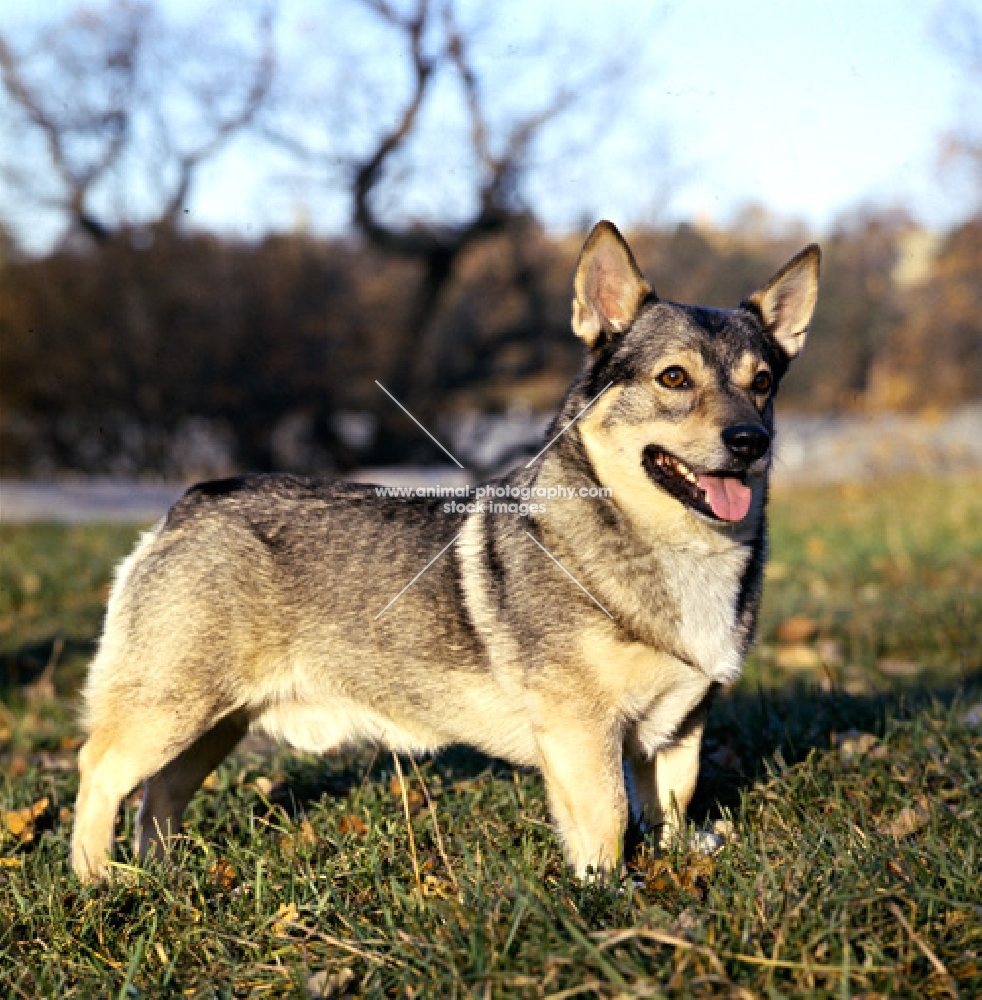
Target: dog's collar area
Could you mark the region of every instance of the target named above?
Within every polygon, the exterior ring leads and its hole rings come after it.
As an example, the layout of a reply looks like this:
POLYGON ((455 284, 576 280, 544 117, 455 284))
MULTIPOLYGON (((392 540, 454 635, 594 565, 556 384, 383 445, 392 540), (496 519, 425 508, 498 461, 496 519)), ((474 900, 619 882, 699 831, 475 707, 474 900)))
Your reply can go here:
POLYGON ((746 472, 718 472, 698 474, 673 454, 655 445, 648 445, 642 453, 642 463, 649 478, 673 497, 694 511, 714 521, 724 523, 742 520, 749 511, 751 495, 746 472))

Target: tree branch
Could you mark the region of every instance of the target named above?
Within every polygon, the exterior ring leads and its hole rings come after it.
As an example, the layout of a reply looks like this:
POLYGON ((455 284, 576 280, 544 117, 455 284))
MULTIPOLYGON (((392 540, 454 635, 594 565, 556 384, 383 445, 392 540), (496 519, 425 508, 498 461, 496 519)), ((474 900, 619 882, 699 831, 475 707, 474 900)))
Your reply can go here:
POLYGON ((158 224, 173 226, 187 200, 196 170, 206 160, 214 155, 236 135, 252 123, 269 94, 275 67, 275 57, 273 33, 273 11, 267 4, 263 9, 259 24, 261 52, 250 85, 239 109, 217 124, 213 135, 193 150, 178 154, 178 182, 160 214, 158 224))
POLYGON ((363 0, 364 5, 405 32, 413 75, 412 91, 397 124, 381 138, 373 155, 356 169, 354 181, 355 211, 355 222, 372 243, 382 249, 412 257, 425 256, 440 249, 440 241, 432 234, 416 230, 400 231, 384 224, 374 212, 371 202, 371 194, 380 179, 384 163, 402 144, 411 133, 425 98, 433 71, 433 65, 425 56, 423 50, 423 37, 427 26, 429 7, 428 0, 418 0, 415 15, 405 19, 399 17, 384 0, 363 0))
POLYGON ((217 50, 229 72, 199 56, 196 64, 194 43, 166 52, 178 36, 165 25, 153 26, 151 9, 145 3, 122 0, 109 11, 45 28, 32 55, 20 54, 0 35, 0 80, 10 98, 45 144, 53 176, 64 191, 61 204, 73 224, 101 241, 111 235, 111 227, 93 215, 92 194, 114 172, 142 169, 157 198, 151 225, 173 226, 186 202, 197 170, 238 134, 253 124, 271 89, 275 65, 272 0, 262 0, 257 23, 259 50, 251 60, 236 48, 217 50), (189 147, 176 137, 189 131, 185 118, 174 122, 169 101, 175 90, 198 119, 199 133, 196 144, 189 147), (37 60, 46 74, 33 84, 27 70, 37 60))

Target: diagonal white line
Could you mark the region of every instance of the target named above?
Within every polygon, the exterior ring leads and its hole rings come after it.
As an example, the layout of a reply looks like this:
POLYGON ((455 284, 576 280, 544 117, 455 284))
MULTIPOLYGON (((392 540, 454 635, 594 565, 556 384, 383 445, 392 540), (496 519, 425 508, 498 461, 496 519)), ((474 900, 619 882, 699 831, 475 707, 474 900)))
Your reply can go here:
POLYGON ((527 535, 579 588, 613 620, 613 615, 570 573, 530 532, 526 531, 527 535))
POLYGON ((568 424, 547 443, 545 447, 526 464, 525 468, 529 467, 557 441, 609 388, 614 384, 612 380, 589 402, 570 420, 568 424))
POLYGON ((400 402, 376 379, 374 383, 380 387, 393 402, 395 402, 412 421, 439 447, 450 457, 459 468, 463 469, 464 467, 443 444, 442 444, 411 414, 405 406, 400 402))
POLYGON ((435 556, 430 561, 373 619, 377 621, 424 573, 449 549, 460 536, 461 531, 435 556))

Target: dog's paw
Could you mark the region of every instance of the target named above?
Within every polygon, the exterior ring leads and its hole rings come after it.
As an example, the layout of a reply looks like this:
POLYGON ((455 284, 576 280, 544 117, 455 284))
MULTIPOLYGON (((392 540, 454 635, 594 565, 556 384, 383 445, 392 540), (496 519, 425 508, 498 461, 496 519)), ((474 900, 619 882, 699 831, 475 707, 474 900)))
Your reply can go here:
POLYGON ((707 855, 715 855, 727 844, 723 836, 710 830, 697 830, 691 832, 688 839, 689 849, 695 853, 707 855))
POLYGON ((708 855, 715 855, 728 844, 737 843, 739 839, 732 820, 728 819, 717 819, 710 828, 694 831, 690 835, 690 849, 696 852, 708 855))

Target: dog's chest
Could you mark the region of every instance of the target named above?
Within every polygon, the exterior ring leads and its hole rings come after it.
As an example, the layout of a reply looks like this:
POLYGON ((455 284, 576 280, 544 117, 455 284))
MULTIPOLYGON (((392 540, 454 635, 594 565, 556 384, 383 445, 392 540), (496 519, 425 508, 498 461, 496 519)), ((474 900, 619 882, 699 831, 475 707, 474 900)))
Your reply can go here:
POLYGON ((686 551, 664 561, 662 569, 667 588, 677 606, 677 642, 690 660, 712 680, 725 684, 731 683, 739 676, 745 645, 744 630, 738 620, 740 598, 751 553, 749 548, 740 546, 709 554, 686 551))

